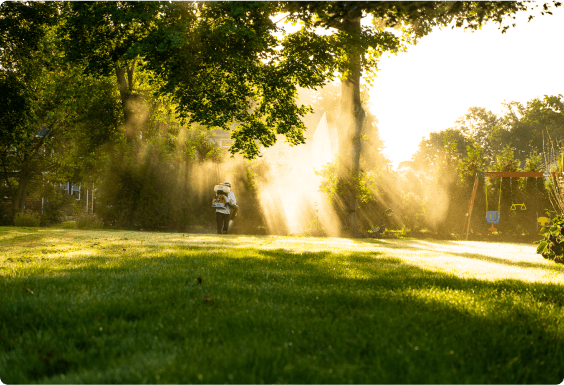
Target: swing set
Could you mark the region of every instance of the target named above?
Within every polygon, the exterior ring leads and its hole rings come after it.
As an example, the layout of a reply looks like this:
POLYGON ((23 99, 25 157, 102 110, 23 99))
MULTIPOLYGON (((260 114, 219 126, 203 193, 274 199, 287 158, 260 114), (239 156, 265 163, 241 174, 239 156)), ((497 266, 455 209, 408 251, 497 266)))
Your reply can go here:
MULTIPOLYGON (((523 203, 514 203, 513 199, 512 178, 535 177, 535 182, 536 192, 538 196, 538 189, 537 178, 541 177, 558 176, 562 177, 564 173, 560 172, 543 173, 541 172, 478 172, 476 175, 465 225, 466 229, 466 240, 468 240, 470 226, 470 222, 475 198, 478 186, 479 178, 492 177, 500 177, 500 187, 497 211, 488 211, 488 205, 487 188, 485 189, 486 193, 486 221, 492 225, 488 230, 492 232, 497 230, 494 226, 494 224, 498 224, 500 220, 501 196, 501 187, 503 178, 510 178, 511 200, 511 205, 510 210, 517 210, 518 206, 522 210, 526 210, 525 200, 525 196, 523 196, 523 203)), ((543 226, 550 222, 549 218, 538 216, 538 197, 536 210, 537 224, 537 229, 539 223, 543 226)), ((526 184, 525 186, 525 193, 526 191, 526 184)))

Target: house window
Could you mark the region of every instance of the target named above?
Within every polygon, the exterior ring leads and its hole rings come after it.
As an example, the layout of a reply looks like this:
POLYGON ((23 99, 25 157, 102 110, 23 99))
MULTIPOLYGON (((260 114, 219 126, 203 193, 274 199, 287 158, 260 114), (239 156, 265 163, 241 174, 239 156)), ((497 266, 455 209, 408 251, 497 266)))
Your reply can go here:
POLYGON ((78 200, 82 199, 81 198, 80 194, 81 190, 81 187, 78 185, 72 184, 72 190, 71 194, 78 200))

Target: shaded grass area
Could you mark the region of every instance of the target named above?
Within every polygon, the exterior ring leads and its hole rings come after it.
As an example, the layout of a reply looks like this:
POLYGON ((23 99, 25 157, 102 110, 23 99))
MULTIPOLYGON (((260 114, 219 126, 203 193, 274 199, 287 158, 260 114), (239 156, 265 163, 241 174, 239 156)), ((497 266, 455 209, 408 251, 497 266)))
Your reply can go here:
MULTIPOLYGON (((433 248, 454 247, 436 255, 488 262, 492 270, 513 262, 505 258, 465 252, 448 243, 416 244, 400 240, 355 242, 343 240, 279 237, 208 236, 108 231, 0 229, 0 379, 5 383, 174 383, 560 383, 564 377, 563 285, 559 279, 528 282, 515 278, 493 280, 466 278, 430 267, 423 258, 432 258, 433 248), (202 277, 202 285, 197 285, 196 277, 202 277), (424 246, 424 254, 415 253, 424 246)), ((539 258, 538 266, 517 257, 514 262, 518 268, 546 269, 548 275, 562 275, 564 270, 539 258)))

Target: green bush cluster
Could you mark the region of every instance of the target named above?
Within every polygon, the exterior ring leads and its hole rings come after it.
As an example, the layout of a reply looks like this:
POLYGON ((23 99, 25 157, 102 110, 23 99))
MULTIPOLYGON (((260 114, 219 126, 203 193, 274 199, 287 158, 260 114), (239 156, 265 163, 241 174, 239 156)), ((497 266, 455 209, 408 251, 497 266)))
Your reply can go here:
POLYGON ((20 213, 17 213, 14 218, 14 225, 20 227, 38 227, 40 224, 40 217, 37 213, 32 211, 27 210, 20 213))
POLYGON ((76 198, 65 191, 63 191, 58 187, 46 184, 43 189, 43 196, 45 200, 43 208, 43 213, 41 217, 41 226, 47 226, 55 224, 62 223, 67 216, 73 216, 77 214, 79 210, 76 198))
POLYGON ((558 214, 552 221, 552 226, 542 227, 541 232, 544 237, 545 238, 534 243, 538 244, 537 253, 542 255, 545 259, 549 259, 555 262, 564 264, 564 216, 558 214))
POLYGON ((63 222, 59 225, 56 225, 64 229, 76 229, 77 227, 76 221, 72 220, 71 221, 67 221, 63 222))
POLYGON ((78 217, 76 221, 76 227, 82 229, 99 229, 103 228, 103 223, 102 219, 95 214, 83 214, 78 217))

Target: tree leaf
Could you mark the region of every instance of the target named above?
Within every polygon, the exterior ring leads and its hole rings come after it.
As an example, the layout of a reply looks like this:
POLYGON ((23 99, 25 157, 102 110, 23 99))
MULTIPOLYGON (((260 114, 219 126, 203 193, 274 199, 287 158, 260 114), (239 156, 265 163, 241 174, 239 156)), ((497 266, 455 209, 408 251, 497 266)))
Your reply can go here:
POLYGON ((537 248, 537 253, 540 254, 544 251, 547 245, 547 243, 546 241, 542 241, 537 248))

